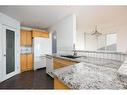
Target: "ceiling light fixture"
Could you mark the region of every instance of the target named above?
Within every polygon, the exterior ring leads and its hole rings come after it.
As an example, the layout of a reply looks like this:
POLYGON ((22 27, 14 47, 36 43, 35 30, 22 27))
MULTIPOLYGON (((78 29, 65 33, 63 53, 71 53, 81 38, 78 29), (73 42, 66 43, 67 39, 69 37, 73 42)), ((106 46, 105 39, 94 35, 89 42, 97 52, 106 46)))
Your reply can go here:
POLYGON ((94 33, 91 34, 97 37, 103 34, 99 32, 98 33, 97 26, 96 24, 95 28, 94 33))

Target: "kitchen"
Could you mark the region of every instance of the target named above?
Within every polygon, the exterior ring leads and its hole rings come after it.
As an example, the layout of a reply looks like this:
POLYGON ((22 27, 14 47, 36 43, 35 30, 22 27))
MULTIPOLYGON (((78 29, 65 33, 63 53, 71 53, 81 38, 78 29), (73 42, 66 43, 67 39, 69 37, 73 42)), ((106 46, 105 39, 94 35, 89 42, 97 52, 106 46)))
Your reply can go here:
POLYGON ((125 41, 127 37, 126 33, 127 27, 126 15, 127 17, 126 11, 127 7, 117 6, 79 6, 75 7, 75 6, 68 7, 62 6, 0 6, 0 28, 1 32, 0 43, 1 46, 0 51, 0 86, 1 89, 53 89, 101 89, 127 89, 127 82, 126 78, 127 74, 126 72, 127 66, 127 49, 126 51, 127 46, 125 41))

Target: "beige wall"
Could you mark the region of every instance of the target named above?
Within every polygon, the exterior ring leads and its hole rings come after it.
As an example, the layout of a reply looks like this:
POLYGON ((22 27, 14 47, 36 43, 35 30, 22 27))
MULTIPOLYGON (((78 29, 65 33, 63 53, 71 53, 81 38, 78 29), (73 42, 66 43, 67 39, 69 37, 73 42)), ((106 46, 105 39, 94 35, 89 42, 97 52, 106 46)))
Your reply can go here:
MULTIPOLYGON (((104 34, 115 33, 117 33, 117 51, 122 52, 127 52, 127 24, 123 23, 125 24, 120 24, 114 25, 116 24, 112 25, 114 24, 110 25, 106 25, 108 26, 104 27, 104 24, 100 31, 104 34)), ((85 38, 85 42, 82 37, 83 37, 81 34, 84 34, 81 32, 80 35, 75 35, 77 36, 75 37, 79 39, 77 39, 77 44, 78 46, 77 47, 81 49, 85 48, 83 49, 86 50, 96 50, 97 48, 97 39, 94 37, 89 35, 91 34, 89 33, 88 32, 85 38), (84 42, 84 45, 79 45, 82 44, 83 44, 84 42)), ((85 29, 84 31, 86 31, 85 29)))
POLYGON ((104 34, 111 33, 117 33, 117 51, 122 52, 127 52, 127 24, 117 24, 119 25, 115 25, 106 29, 104 29, 103 28, 104 34))
POLYGON ((117 48, 118 46, 117 50, 123 52, 127 52, 127 25, 123 26, 118 28, 120 29, 117 31, 117 35, 118 39, 117 38, 118 44, 117 48))

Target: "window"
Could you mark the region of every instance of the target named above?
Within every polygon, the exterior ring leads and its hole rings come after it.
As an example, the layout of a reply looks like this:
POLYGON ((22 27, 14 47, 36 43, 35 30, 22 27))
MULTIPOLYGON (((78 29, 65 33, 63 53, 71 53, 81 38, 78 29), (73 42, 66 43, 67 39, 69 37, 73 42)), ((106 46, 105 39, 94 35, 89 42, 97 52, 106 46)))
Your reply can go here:
POLYGON ((98 50, 109 51, 117 51, 117 34, 113 33, 115 34, 111 34, 103 35, 98 37, 98 50))

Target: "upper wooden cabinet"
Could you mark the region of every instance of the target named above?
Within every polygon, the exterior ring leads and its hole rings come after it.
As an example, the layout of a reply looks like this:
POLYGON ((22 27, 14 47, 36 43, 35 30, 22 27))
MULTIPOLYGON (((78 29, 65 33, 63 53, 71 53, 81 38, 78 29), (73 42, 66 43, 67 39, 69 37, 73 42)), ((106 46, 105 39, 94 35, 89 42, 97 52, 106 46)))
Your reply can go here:
POLYGON ((27 31, 26 35, 27 33, 26 43, 28 46, 32 46, 32 32, 31 31, 27 31))
POLYGON ((26 35, 26 31, 22 30, 21 29, 20 36, 20 44, 21 46, 25 46, 26 44, 26 37, 27 39, 26 35))
POLYGON ((32 32, 28 30, 21 30, 20 40, 21 46, 32 46, 32 32))
POLYGON ((49 38, 49 32, 43 31, 44 30, 40 30, 34 29, 36 30, 32 30, 32 37, 40 37, 49 38))

